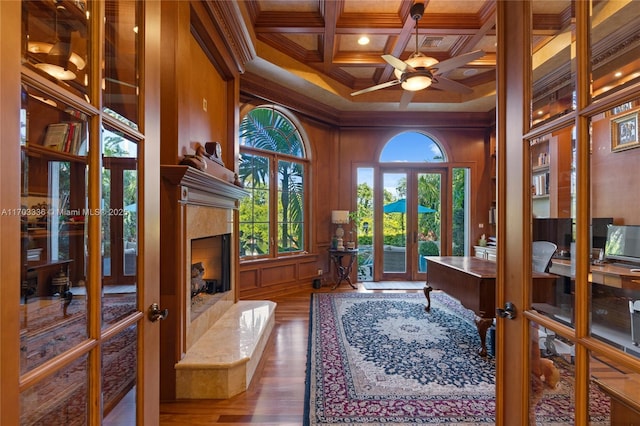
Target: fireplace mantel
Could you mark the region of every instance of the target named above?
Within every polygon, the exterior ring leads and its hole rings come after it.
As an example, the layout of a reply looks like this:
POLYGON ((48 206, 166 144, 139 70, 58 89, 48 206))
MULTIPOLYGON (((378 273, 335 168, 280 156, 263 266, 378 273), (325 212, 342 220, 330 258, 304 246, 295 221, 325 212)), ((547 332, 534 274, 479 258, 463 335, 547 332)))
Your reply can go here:
POLYGON ((181 187, 179 203, 230 209, 237 209, 239 205, 239 200, 249 195, 248 191, 238 186, 214 176, 186 165, 165 165, 161 166, 161 176, 172 184, 181 187))

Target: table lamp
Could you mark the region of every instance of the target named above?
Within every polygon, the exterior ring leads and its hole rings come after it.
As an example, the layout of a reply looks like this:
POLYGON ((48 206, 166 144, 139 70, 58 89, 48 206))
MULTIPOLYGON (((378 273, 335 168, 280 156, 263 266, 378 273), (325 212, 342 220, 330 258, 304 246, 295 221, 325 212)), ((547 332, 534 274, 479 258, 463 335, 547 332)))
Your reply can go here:
POLYGON ((349 210, 334 210, 331 217, 332 219, 332 223, 338 225, 335 231, 335 237, 337 242, 336 247, 337 250, 343 250, 345 249, 343 241, 344 231, 341 225, 349 223, 349 210))

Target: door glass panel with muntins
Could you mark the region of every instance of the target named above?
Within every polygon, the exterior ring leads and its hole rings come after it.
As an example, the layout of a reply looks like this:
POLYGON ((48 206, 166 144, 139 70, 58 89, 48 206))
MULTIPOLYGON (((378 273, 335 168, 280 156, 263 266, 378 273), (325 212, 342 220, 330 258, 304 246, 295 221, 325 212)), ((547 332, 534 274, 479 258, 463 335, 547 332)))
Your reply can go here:
POLYGON ((103 326, 108 326, 135 312, 137 308, 137 292, 136 281, 138 228, 137 219, 138 184, 137 161, 137 144, 125 135, 110 128, 106 128, 103 133, 102 206, 102 261, 104 271, 102 300, 103 304, 103 326))
POLYGON ((574 235, 575 225, 575 129, 571 126, 539 137, 530 141, 531 171, 531 197, 533 218, 531 222, 533 266, 534 273, 551 273, 548 280, 536 278, 532 287, 532 305, 534 309, 567 326, 574 327, 575 263, 575 239, 574 235))
POLYGON ((116 426, 128 424, 135 424, 136 408, 135 402, 136 398, 137 345, 138 331, 137 326, 133 325, 125 329, 102 345, 102 393, 105 418, 102 425, 109 426, 116 426))
POLYGON ((88 406, 87 392, 88 388, 88 363, 87 356, 83 355, 61 370, 44 380, 22 392, 20 396, 21 415, 20 420, 20 425, 76 425, 87 424, 88 406))
POLYGON ((374 169, 369 167, 361 167, 357 169, 357 185, 356 214, 357 220, 356 233, 358 253, 357 266, 358 264, 358 281, 373 281, 374 277, 374 251, 373 242, 375 226, 374 217, 374 169))
POLYGON ((590 34, 592 64, 591 95, 594 99, 598 99, 637 83, 640 81, 640 61, 636 44, 638 26, 637 19, 640 14, 640 2, 634 1, 600 1, 592 3, 592 13, 590 34))
POLYGON ((14 212, 21 217, 21 276, 20 287, 21 373, 26 373, 70 349, 87 338, 87 305, 84 291, 86 283, 85 242, 88 237, 86 225, 87 209, 87 117, 70 106, 47 98, 43 93, 25 85, 22 94, 23 119, 21 200, 21 208, 14 212))
POLYGON ((402 273, 406 272, 407 266, 406 259, 407 204, 406 195, 407 173, 383 173, 383 197, 384 201, 383 210, 383 233, 384 247, 382 252, 383 262, 383 273, 402 273))
POLYGON ((103 71, 104 75, 103 84, 104 111, 110 116, 122 123, 134 129, 138 130, 139 88, 138 51, 138 38, 139 2, 135 1, 119 0, 117 1, 105 1, 105 18, 104 23, 105 35, 103 71))
POLYGON ((552 1, 532 1, 533 17, 533 28, 531 42, 532 56, 531 60, 532 72, 531 126, 536 126, 562 116, 575 110, 575 48, 574 44, 575 25, 574 21, 575 13, 573 2, 568 0, 552 1), (545 15, 556 15, 565 18, 554 25, 555 33, 550 33, 545 25, 536 26, 544 22, 545 15))
MULTIPOLYGON (((593 260, 590 270, 590 303, 591 319, 590 332, 593 337, 627 354, 640 358, 640 262, 640 206, 636 197, 629 196, 640 184, 640 178, 635 174, 626 171, 636 168, 640 157, 640 150, 632 146, 620 150, 615 139, 623 136, 617 131, 621 117, 630 117, 636 121, 640 105, 640 98, 618 105, 607 112, 591 119, 592 142, 591 161, 591 182, 592 200, 591 204, 592 238, 591 256, 593 260)), ((637 121, 633 127, 637 133, 637 121)))
POLYGON ((441 226, 440 222, 441 198, 441 173, 417 173, 418 191, 418 201, 417 212, 418 228, 417 232, 418 238, 418 272, 422 273, 427 272, 426 263, 426 257, 431 256, 438 256, 442 253, 441 246, 441 226))
POLYGON ((40 75, 55 83, 62 89, 70 92, 77 96, 88 99, 89 94, 87 81, 91 72, 91 64, 88 59, 88 49, 91 35, 87 1, 69 2, 37 1, 23 1, 23 32, 22 37, 24 41, 22 54, 23 64, 40 75))

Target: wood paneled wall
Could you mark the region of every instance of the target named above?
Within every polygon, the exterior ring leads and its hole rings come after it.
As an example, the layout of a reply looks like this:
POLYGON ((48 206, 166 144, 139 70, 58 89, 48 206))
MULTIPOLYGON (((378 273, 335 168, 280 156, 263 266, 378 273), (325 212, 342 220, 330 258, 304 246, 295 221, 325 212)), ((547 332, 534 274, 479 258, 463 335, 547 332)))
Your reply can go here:
MULTIPOLYGON (((450 163, 471 168, 472 172, 471 205, 472 227, 471 244, 483 233, 490 234, 494 232, 488 221, 488 212, 492 201, 490 149, 489 136, 492 130, 491 125, 456 129, 448 127, 424 126, 351 127, 343 128, 321 123, 322 116, 312 119, 297 114, 298 124, 304 131, 308 144, 308 155, 311 160, 310 206, 311 240, 311 254, 284 258, 241 262, 239 283, 240 299, 268 298, 310 285, 317 276, 317 270, 322 269, 324 273, 322 277, 324 283, 333 282, 334 278, 327 251, 333 234, 333 228, 330 222, 331 211, 337 209, 352 210, 357 167, 377 164, 380 153, 386 143, 397 134, 408 131, 423 131, 438 141, 446 152, 450 163)), ((355 282, 355 267, 352 278, 355 282)))

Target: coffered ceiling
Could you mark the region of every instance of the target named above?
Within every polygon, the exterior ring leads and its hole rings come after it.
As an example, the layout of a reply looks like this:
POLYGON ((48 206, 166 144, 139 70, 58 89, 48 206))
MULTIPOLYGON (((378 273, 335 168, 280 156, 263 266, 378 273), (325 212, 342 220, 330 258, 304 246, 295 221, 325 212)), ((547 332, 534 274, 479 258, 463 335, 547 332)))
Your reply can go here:
POLYGON ((418 46, 420 52, 441 61, 469 52, 480 49, 486 52, 485 56, 444 74, 448 78, 473 88, 472 94, 463 94, 431 88, 409 94, 398 85, 357 96, 351 96, 351 92, 396 79, 393 68, 380 56, 387 53, 405 61, 414 51, 416 43, 415 23, 409 12, 415 0, 305 0, 301 1, 279 0, 251 0, 243 2, 253 34, 257 58, 247 65, 247 80, 276 82, 296 93, 341 111, 446 111, 487 112, 495 107, 495 62, 496 58, 495 5, 494 0, 426 0, 424 14, 418 25, 418 46), (363 36, 368 37, 369 43, 361 46, 357 41, 363 36))
MULTIPOLYGON (((251 45, 247 47, 250 59, 244 65, 241 88, 266 100, 286 98, 291 104, 310 105, 332 117, 348 115, 364 121, 371 119, 371 112, 387 113, 392 112, 423 119, 425 111, 451 116, 451 112, 491 114, 495 107, 496 55, 496 0, 242 0, 235 3, 251 45), (416 27, 410 10, 416 1, 424 4, 424 14, 418 22, 417 51, 441 62, 477 50, 485 51, 484 56, 445 72, 441 76, 472 88, 471 94, 445 91, 432 86, 416 92, 409 92, 396 85, 356 96, 350 95, 356 91, 395 80, 394 69, 381 55, 390 55, 405 61, 416 51, 416 27), (357 43, 365 35, 370 43, 363 45, 357 43)), ((533 99, 557 98, 572 77, 571 67, 575 56, 573 42, 575 3, 570 0, 536 0, 531 2, 533 30, 532 53, 533 99)), ((620 0, 607 9, 608 2, 594 2, 594 27, 592 31, 593 83, 594 96, 612 83, 609 76, 620 66, 615 59, 624 51, 628 58, 637 57, 634 52, 640 45, 637 29, 640 23, 635 0, 620 0)), ((637 60, 627 66, 638 68, 637 60)), ((570 99, 572 91, 570 86, 567 92, 570 99)))

